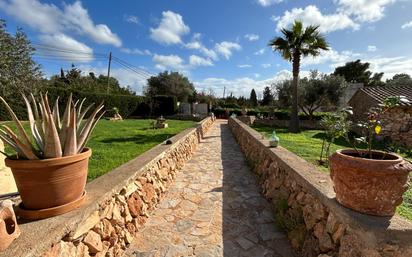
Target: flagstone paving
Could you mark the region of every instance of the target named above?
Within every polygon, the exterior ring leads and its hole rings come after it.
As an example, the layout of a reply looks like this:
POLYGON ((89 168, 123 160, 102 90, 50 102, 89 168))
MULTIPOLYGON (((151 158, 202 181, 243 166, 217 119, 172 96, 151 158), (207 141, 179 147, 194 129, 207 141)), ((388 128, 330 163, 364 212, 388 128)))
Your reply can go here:
POLYGON ((254 175, 248 167, 241 151, 228 128, 227 122, 218 120, 207 134, 192 158, 184 167, 142 229, 138 234, 126 252, 126 256, 147 257, 163 257, 186 256, 208 257, 217 256, 234 257, 239 256, 246 257, 293 256, 291 248, 285 235, 275 224, 270 204, 259 194, 259 188, 254 175))

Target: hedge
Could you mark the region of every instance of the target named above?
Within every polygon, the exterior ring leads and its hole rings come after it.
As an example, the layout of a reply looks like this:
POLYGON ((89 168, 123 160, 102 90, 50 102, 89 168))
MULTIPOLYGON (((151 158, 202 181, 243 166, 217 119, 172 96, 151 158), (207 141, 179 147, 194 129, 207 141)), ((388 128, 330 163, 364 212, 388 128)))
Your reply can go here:
MULTIPOLYGON (((86 98, 84 105, 92 103, 98 104, 103 102, 108 115, 112 115, 111 110, 115 107, 119 108, 119 113, 125 118, 129 117, 133 113, 142 105, 146 104, 147 98, 141 96, 115 95, 83 92, 79 91, 71 91, 59 88, 50 87, 41 91, 48 93, 50 104, 53 104, 57 97, 59 97, 59 102, 60 110, 62 113, 70 92, 75 100, 86 98)), ((25 120, 27 119, 27 111, 21 95, 17 92, 9 96, 6 100, 20 119, 25 120)), ((0 120, 10 120, 10 117, 3 104, 0 104, 0 120)), ((34 97, 38 97, 37 93, 34 97)))

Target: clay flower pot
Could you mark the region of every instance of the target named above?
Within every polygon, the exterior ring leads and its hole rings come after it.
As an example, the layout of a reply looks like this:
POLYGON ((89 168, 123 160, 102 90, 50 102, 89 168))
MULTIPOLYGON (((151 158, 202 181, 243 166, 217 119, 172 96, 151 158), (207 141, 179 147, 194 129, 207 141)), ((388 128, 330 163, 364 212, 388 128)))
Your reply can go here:
POLYGON ((377 151, 373 151, 373 159, 359 157, 358 153, 354 150, 339 150, 330 157, 330 175, 334 184, 334 188, 337 201, 344 206, 362 213, 379 216, 390 216, 394 215, 396 207, 402 203, 402 195, 407 189, 408 174, 412 169, 412 165, 396 154, 377 151))
POLYGON ((10 200, 6 200, 2 202, 0 202, 0 252, 6 249, 15 239, 19 237, 21 232, 18 226, 15 215, 13 210, 12 203, 10 200))
POLYGON ((17 160, 6 158, 5 165, 11 168, 19 192, 25 209, 30 210, 38 210, 51 208, 68 204, 77 200, 83 195, 87 179, 88 167, 88 162, 92 152, 90 148, 85 148, 83 152, 79 154, 65 157, 37 160, 17 160))

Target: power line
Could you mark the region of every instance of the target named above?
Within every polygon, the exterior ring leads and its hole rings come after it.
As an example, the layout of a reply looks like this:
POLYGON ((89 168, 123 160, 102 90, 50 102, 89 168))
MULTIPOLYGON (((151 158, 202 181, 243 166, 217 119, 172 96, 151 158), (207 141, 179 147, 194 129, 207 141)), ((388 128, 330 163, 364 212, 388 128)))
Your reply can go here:
POLYGON ((137 71, 138 72, 139 72, 146 76, 155 76, 154 74, 137 67, 117 57, 112 57, 115 59, 119 62, 120 62, 129 67, 137 71))

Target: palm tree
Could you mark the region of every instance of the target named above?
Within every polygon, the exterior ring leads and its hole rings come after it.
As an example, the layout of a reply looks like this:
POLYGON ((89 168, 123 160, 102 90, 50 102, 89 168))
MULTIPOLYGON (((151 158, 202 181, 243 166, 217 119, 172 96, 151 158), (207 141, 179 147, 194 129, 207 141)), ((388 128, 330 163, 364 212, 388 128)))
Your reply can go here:
POLYGON ((292 98, 292 108, 290 125, 290 131, 296 133, 300 131, 299 127, 298 110, 298 87, 300 66, 301 58, 308 56, 316 56, 320 54, 320 50, 329 50, 329 47, 324 36, 319 33, 319 26, 309 26, 304 29, 302 22, 298 21, 295 21, 291 30, 283 28, 281 31, 284 37, 276 37, 269 42, 269 46, 275 51, 279 52, 283 58, 291 62, 293 66, 292 98))

